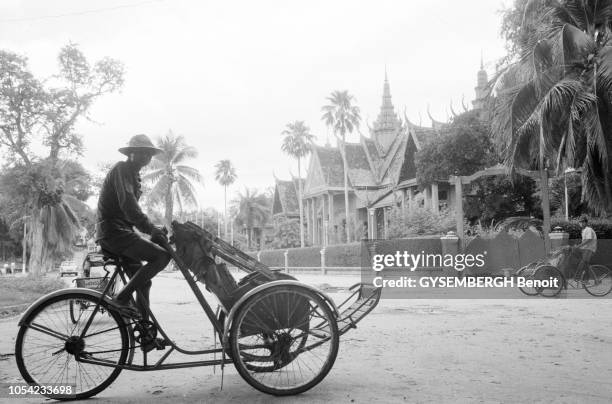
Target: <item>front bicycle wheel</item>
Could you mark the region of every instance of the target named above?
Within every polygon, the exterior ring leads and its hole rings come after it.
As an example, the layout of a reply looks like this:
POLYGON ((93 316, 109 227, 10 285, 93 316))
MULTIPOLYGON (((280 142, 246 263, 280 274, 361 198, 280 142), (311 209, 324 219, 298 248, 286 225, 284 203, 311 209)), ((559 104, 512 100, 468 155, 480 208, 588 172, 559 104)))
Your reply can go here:
POLYGON ((583 272, 581 280, 584 289, 590 294, 597 297, 602 297, 608 295, 612 290, 612 271, 607 267, 603 265, 592 265, 583 272))
POLYGON ((542 297, 554 297, 558 295, 564 287, 565 279, 560 271, 554 265, 540 265, 535 271, 533 278, 535 288, 542 297))
POLYGON ((253 387, 263 392, 279 396, 298 394, 308 390, 323 380, 333 366, 338 352, 339 336, 336 319, 331 309, 315 292, 295 285, 280 285, 261 291, 244 302, 233 321, 230 336, 230 346, 235 367, 243 378, 253 387))
POLYGON ((27 383, 43 387, 52 385, 65 386, 64 391, 53 391, 45 396, 55 399, 83 399, 96 395, 110 385, 118 376, 128 356, 129 350, 128 327, 120 316, 103 301, 98 310, 94 312, 99 299, 90 295, 76 292, 57 296, 41 304, 24 320, 16 339, 15 355, 19 371, 27 383), (85 335, 81 336, 86 324, 91 319, 91 323, 85 335))

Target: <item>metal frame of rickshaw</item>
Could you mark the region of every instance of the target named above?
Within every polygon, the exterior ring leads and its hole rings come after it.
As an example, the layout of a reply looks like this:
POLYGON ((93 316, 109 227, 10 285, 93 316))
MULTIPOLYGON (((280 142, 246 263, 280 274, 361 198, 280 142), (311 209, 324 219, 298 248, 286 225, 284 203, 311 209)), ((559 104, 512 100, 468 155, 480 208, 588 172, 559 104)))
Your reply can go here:
MULTIPOLYGON (((168 341, 169 350, 154 364, 149 365, 147 361, 147 352, 143 350, 143 365, 132 365, 135 347, 132 333, 128 332, 129 353, 125 363, 121 365, 109 360, 80 357, 74 358, 79 362, 136 371, 150 371, 193 367, 223 365, 234 361, 230 358, 226 358, 225 351, 228 341, 228 336, 233 317, 242 303, 251 296, 265 289, 279 285, 296 285, 314 291, 329 305, 335 317, 339 318, 337 307, 328 295, 312 286, 291 280, 278 280, 265 283, 254 288, 246 293, 233 305, 226 318, 225 325, 220 323, 215 313, 202 293, 193 277, 173 248, 167 244, 163 246, 169 253, 178 266, 182 274, 214 328, 215 334, 215 342, 217 334, 223 336, 221 348, 216 348, 200 350, 190 350, 179 347, 175 342, 170 339, 148 306, 146 310, 160 334, 168 341), (180 362, 164 364, 173 351, 188 355, 207 355, 221 353, 221 359, 180 362)), ((92 334, 86 335, 95 316, 98 312, 103 299, 109 301, 107 293, 117 279, 118 274, 125 285, 126 279, 121 260, 109 255, 109 260, 105 262, 104 267, 108 275, 107 265, 112 265, 116 267, 102 293, 88 288, 73 288, 71 292, 89 295, 99 300, 81 333, 80 337, 83 338, 108 331, 113 329, 106 329, 92 334)), ((58 332, 39 325, 30 324, 29 327, 46 334, 57 337, 61 336, 58 332)), ((249 273, 256 271, 240 264, 241 269, 249 273)), ((64 290, 45 296, 45 300, 54 297, 64 290)), ((264 273, 271 270, 267 268, 258 268, 257 270, 264 273)), ((22 319, 28 318, 30 309, 23 314, 22 319)), ((123 324, 127 327, 137 323, 132 321, 123 324)), ((228 312, 221 304, 220 309, 228 312)), ((67 339, 67 336, 61 335, 62 339, 67 339)), ((32 308, 39 306, 33 303, 32 308)), ((349 299, 355 295, 354 292, 349 299)))

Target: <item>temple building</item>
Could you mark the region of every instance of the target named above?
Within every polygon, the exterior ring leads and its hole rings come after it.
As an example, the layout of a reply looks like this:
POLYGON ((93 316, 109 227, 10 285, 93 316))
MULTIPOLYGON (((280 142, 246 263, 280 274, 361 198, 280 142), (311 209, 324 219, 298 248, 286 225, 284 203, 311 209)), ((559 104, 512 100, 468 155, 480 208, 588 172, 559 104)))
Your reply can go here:
MULTIPOLYGON (((343 158, 342 154, 346 153, 348 180, 349 227, 351 231, 351 241, 358 241, 363 238, 376 239, 387 238, 391 208, 398 207, 404 214, 417 207, 424 207, 436 213, 445 208, 453 209, 454 188, 445 181, 436 182, 423 189, 419 189, 416 178, 415 153, 431 139, 437 137, 446 123, 437 121, 429 114, 432 123, 431 128, 413 124, 405 115, 403 121, 397 114, 393 105, 388 77, 385 72, 381 107, 376 120, 368 126, 369 136, 361 135, 358 143, 345 143, 343 147, 337 147, 313 145, 303 191, 303 205, 307 240, 314 245, 326 245, 346 242, 346 231, 343 158)), ((297 194, 297 181, 276 181, 273 212, 274 216, 298 217, 297 200, 290 202, 284 200, 297 194)), ((482 109, 486 96, 487 77, 482 64, 477 76, 476 98, 473 103, 475 109, 482 109)))

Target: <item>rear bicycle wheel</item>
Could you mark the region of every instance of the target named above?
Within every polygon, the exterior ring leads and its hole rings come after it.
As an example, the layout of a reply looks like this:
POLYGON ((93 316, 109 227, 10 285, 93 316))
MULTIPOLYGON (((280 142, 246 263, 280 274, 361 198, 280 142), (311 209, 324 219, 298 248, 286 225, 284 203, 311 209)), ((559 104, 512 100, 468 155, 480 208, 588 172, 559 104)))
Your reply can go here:
MULTIPOLYGON (((521 277, 525 279, 525 281, 532 281, 535 270, 530 264, 519 269, 516 273, 517 278, 521 277)), ((518 286, 519 290, 524 294, 528 296, 536 296, 539 294, 537 289, 532 286, 518 286)))
POLYGON ((560 271, 554 266, 545 264, 537 268, 533 276, 534 286, 538 293, 540 295, 544 297, 554 297, 558 295, 564 287, 565 279, 560 271))
POLYGON ((279 396, 298 394, 308 390, 323 380, 333 366, 338 352, 339 336, 336 319, 328 305, 314 292, 299 286, 280 285, 261 291, 244 302, 235 317, 230 334, 230 346, 235 366, 241 376, 253 387, 263 392, 279 396))
POLYGON ((99 298, 76 292, 57 296, 41 304, 25 319, 17 334, 15 349, 16 362, 21 375, 28 384, 39 386, 59 385, 71 386, 69 394, 66 390, 58 394, 45 394, 53 399, 83 399, 96 395, 110 385, 118 376, 129 354, 129 337, 126 325, 121 317, 103 302, 95 315, 93 312, 99 298), (85 337, 79 336, 92 315, 92 320, 85 337))
POLYGON ((612 290, 612 271, 607 267, 603 265, 591 265, 582 273, 581 282, 583 287, 591 296, 602 297, 608 295, 612 290))

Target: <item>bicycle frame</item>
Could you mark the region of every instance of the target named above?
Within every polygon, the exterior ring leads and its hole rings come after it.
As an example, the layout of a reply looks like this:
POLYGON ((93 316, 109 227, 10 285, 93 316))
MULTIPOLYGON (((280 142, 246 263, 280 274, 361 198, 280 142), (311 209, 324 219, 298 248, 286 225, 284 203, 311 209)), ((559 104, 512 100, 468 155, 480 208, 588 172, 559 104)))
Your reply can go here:
MULTIPOLYGON (((155 364, 149 365, 147 361, 147 352, 143 350, 143 365, 134 365, 131 358, 122 366, 107 360, 79 357, 75 360, 80 362, 112 367, 119 367, 123 369, 138 371, 149 371, 204 366, 222 365, 226 363, 233 363, 231 359, 225 357, 225 347, 200 350, 190 350, 182 348, 170 339, 159 323, 149 307, 146 307, 146 312, 159 332, 169 343, 170 348, 155 364), (173 351, 188 355, 207 355, 221 353, 222 357, 218 359, 168 363, 164 363, 173 351)), ((217 318, 214 312, 205 298, 194 279, 172 249, 167 247, 172 256, 203 310, 213 326, 216 335, 223 335, 224 328, 217 318)), ((110 287, 116 280, 118 274, 125 284, 126 279, 121 262, 114 262, 116 269, 106 287, 81 333, 81 338, 88 337, 87 332, 95 316, 99 310, 102 300, 110 287)), ((132 334, 130 332, 130 350, 134 350, 132 334)), ((123 325, 130 327, 136 323, 130 322, 123 325)), ((97 334, 110 330, 105 330, 97 334)))

